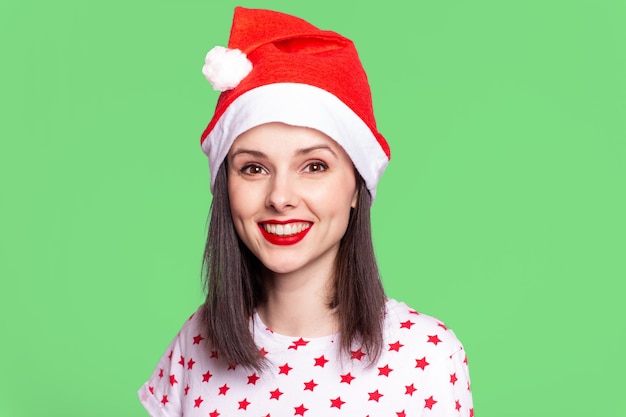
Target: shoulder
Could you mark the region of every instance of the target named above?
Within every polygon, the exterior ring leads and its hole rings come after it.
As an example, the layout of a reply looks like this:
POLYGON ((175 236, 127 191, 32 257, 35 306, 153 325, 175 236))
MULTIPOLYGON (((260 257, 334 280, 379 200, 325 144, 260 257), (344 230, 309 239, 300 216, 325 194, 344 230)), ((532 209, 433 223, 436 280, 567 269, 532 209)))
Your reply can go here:
POLYGON ((447 358, 463 350, 463 346, 453 331, 446 326, 442 321, 434 317, 419 312, 403 303, 390 298, 386 303, 385 320, 385 335, 386 343, 389 343, 391 348, 393 343, 400 344, 415 352, 420 352, 434 360, 447 358))

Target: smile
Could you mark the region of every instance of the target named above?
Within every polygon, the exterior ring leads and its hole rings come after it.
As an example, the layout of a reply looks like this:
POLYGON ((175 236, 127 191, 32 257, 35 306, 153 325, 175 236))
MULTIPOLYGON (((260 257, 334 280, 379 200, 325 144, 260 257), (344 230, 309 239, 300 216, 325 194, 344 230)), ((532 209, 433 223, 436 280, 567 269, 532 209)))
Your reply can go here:
POLYGON ((276 222, 272 221, 259 223, 259 227, 264 238, 269 242, 276 245, 292 245, 301 241, 311 229, 312 223, 303 221, 281 222, 276 222))

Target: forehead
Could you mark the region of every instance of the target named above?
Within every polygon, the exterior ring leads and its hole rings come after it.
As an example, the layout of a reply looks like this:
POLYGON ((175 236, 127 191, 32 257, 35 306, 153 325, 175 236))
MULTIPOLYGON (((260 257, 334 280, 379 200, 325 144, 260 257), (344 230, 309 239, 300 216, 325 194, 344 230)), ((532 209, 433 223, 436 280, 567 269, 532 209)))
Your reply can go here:
POLYGON ((232 155, 242 149, 251 149, 263 151, 279 151, 298 150, 319 147, 324 147, 336 152, 343 152, 341 146, 325 134, 315 129, 304 127, 288 125, 276 122, 263 124, 250 129, 237 137, 230 149, 229 154, 232 155))

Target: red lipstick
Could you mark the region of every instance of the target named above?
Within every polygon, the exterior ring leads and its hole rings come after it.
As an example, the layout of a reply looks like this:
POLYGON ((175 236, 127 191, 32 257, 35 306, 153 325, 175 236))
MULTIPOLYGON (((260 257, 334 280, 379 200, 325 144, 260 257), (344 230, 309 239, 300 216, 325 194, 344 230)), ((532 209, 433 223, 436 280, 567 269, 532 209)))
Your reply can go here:
POLYGON ((283 246, 296 244, 302 240, 313 226, 310 222, 302 220, 291 220, 283 221, 273 220, 269 220, 258 223, 259 228, 264 238, 269 242, 275 245, 279 245, 283 246), (274 234, 267 232, 263 226, 265 224, 269 224, 282 225, 291 224, 294 223, 306 223, 310 225, 300 232, 294 234, 282 236, 274 234))

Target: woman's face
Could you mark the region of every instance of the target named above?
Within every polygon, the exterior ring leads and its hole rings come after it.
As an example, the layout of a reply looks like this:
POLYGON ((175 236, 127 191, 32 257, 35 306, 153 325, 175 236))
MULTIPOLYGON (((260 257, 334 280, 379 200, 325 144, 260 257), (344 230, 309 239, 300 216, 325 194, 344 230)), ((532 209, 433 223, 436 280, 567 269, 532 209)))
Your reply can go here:
POLYGON ((357 196, 356 181, 352 162, 343 149, 329 137, 317 130, 278 123, 269 123, 250 129, 236 139, 227 157, 228 169, 228 189, 232 216, 235 228, 240 238, 265 267, 277 274, 300 272, 332 273, 340 242, 347 228, 351 207, 356 206, 357 196))

